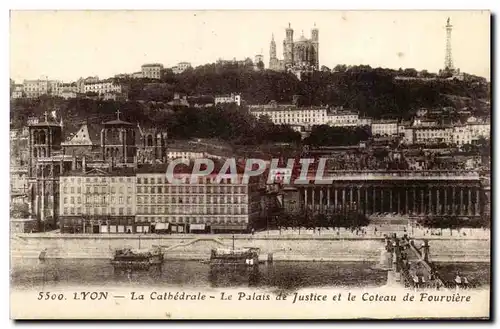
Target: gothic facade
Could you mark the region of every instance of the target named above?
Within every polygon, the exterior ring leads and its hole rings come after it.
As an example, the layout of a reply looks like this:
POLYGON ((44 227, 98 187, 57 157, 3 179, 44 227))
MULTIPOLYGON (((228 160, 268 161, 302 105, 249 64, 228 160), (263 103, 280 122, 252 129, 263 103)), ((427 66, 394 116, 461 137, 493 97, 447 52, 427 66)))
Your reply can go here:
POLYGON ((277 71, 304 71, 319 70, 319 31, 315 26, 311 31, 311 39, 306 39, 302 33, 301 37, 297 40, 293 40, 294 31, 289 24, 289 26, 286 30, 286 36, 283 42, 283 61, 277 58, 276 44, 273 34, 270 46, 270 56, 269 69, 277 71))

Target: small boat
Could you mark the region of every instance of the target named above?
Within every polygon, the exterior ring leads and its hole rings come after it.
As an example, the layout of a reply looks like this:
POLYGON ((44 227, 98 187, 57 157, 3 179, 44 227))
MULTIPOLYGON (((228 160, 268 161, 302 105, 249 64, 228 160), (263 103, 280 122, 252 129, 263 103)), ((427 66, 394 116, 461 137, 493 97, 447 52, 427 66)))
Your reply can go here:
POLYGON ((211 250, 210 263, 212 265, 236 265, 257 266, 259 263, 259 257, 260 249, 251 247, 235 249, 234 244, 234 234, 233 237, 233 245, 231 249, 227 248, 215 248, 211 250))
POLYGON ((133 268, 148 268, 154 265, 162 265, 164 258, 160 248, 154 248, 150 250, 140 250, 128 248, 116 249, 112 262, 111 262, 114 266, 118 267, 133 268))
POLYGON ((238 265, 255 266, 259 264, 259 258, 258 260, 260 250, 257 248, 226 249, 225 249, 217 248, 211 250, 210 265, 238 265))

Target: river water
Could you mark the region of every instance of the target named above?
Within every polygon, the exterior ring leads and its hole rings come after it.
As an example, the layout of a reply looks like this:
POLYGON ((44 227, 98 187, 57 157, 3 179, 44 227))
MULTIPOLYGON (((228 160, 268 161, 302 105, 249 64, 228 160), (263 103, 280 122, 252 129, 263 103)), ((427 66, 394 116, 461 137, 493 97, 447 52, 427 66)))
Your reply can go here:
MULTIPOLYGON (((44 260, 14 258, 11 263, 11 284, 14 289, 44 289, 48 287, 91 286, 135 288, 145 288, 153 286, 203 288, 249 287, 279 289, 295 289, 325 287, 374 287, 386 285, 387 273, 373 268, 376 263, 370 262, 276 262, 270 265, 262 264, 255 270, 230 270, 226 269, 218 270, 198 261, 180 261, 167 260, 162 266, 143 270, 125 270, 115 269, 108 260, 60 259, 44 260)), ((445 280, 452 280, 458 272, 468 278, 470 282, 479 287, 488 287, 490 283, 490 263, 438 263, 439 272, 445 280)))

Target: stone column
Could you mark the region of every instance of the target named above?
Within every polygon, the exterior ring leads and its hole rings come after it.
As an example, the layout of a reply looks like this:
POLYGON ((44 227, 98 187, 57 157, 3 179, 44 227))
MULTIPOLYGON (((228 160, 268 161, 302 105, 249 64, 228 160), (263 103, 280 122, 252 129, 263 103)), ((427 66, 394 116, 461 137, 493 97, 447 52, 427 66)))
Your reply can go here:
POLYGON ((420 207, 421 205, 420 210, 420 214, 424 214, 424 191, 425 190, 421 189, 421 198, 420 203, 421 203, 420 207))
POLYGON ((315 211, 315 189, 316 188, 312 187, 311 203, 313 214, 315 211))
POLYGON ((416 186, 414 186, 413 189, 413 204, 412 202, 413 213, 417 214, 417 210, 416 193, 416 186))
POLYGON ((354 198, 353 197, 353 187, 350 187, 349 200, 349 209, 352 209, 354 198))
POLYGON ((463 193, 464 195, 463 191, 464 193, 462 186, 460 189, 460 206, 459 215, 462 215, 463 213, 463 193))
POLYGON ((409 212, 409 209, 408 196, 409 192, 408 194, 408 188, 405 188, 405 212, 408 216, 409 212))
POLYGON ((449 214, 447 200, 447 196, 448 186, 446 186, 444 190, 444 214, 448 215, 449 214))
POLYGON ((453 186, 452 189, 452 202, 451 206, 452 210, 452 215, 455 215, 456 213, 455 195, 456 193, 455 186, 453 186))
POLYGON ((345 209, 346 197, 346 190, 344 186, 342 189, 342 201, 341 208, 344 209, 345 209))
POLYGON ((329 186, 327 189, 327 206, 329 209, 330 205, 330 196, 331 198, 330 192, 331 188, 329 186))
POLYGON ((304 210, 307 210, 308 189, 306 186, 304 189, 304 210))
POLYGON ((338 191, 336 187, 334 190, 334 207, 337 208, 338 206, 338 201, 337 203, 338 197, 338 191))
POLYGON ((373 186, 372 193, 372 214, 376 212, 376 186, 373 186))
POLYGON ((436 213, 439 215, 443 214, 442 213, 442 207, 440 203, 440 190, 438 187, 436 190, 436 213))
POLYGON ((392 215, 393 211, 393 207, 392 196, 393 198, 392 188, 389 188, 389 211, 392 215))
POLYGON ((320 201, 319 205, 320 211, 323 211, 323 189, 324 188, 320 187, 320 201))
POLYGON ((428 194, 428 208, 427 210, 429 214, 435 214, 433 213, 432 202, 432 187, 427 188, 429 189, 428 194))
POLYGON ((401 198, 401 191, 398 187, 397 192, 397 211, 396 211, 398 215, 400 214, 401 198))
MULTIPOLYGON (((359 212, 359 208, 360 209, 364 209, 364 207, 364 205, 362 208, 361 203, 361 195, 360 197, 361 192, 361 188, 359 185, 357 188, 357 208, 359 212)), ((364 212, 364 210, 363 210, 363 214, 364 212)))
POLYGON ((470 215, 472 215, 472 188, 470 187, 468 188, 468 192, 467 209, 467 213, 470 215))
POLYGON ((381 199, 381 203, 380 201, 381 207, 380 212, 383 213, 384 211, 384 189, 381 185, 380 191, 381 199))
POLYGON ((364 213, 368 213, 368 186, 365 186, 365 191, 364 208, 364 213))
POLYGON ((480 215, 480 189, 478 186, 476 189, 476 198, 475 211, 475 215, 480 215))

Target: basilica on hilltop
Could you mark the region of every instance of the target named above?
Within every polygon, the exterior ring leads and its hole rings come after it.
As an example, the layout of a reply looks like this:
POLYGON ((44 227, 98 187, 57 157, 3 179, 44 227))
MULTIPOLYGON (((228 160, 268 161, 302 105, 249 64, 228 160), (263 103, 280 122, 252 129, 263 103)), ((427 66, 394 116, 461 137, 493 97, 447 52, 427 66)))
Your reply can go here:
POLYGON ((277 71, 291 71, 295 73, 300 72, 307 72, 319 69, 319 31, 315 25, 311 31, 311 38, 309 39, 305 38, 302 31, 302 34, 298 40, 294 40, 293 36, 294 32, 290 24, 286 30, 286 36, 283 42, 283 59, 281 60, 277 58, 276 44, 273 34, 270 46, 270 56, 269 69, 277 71))

